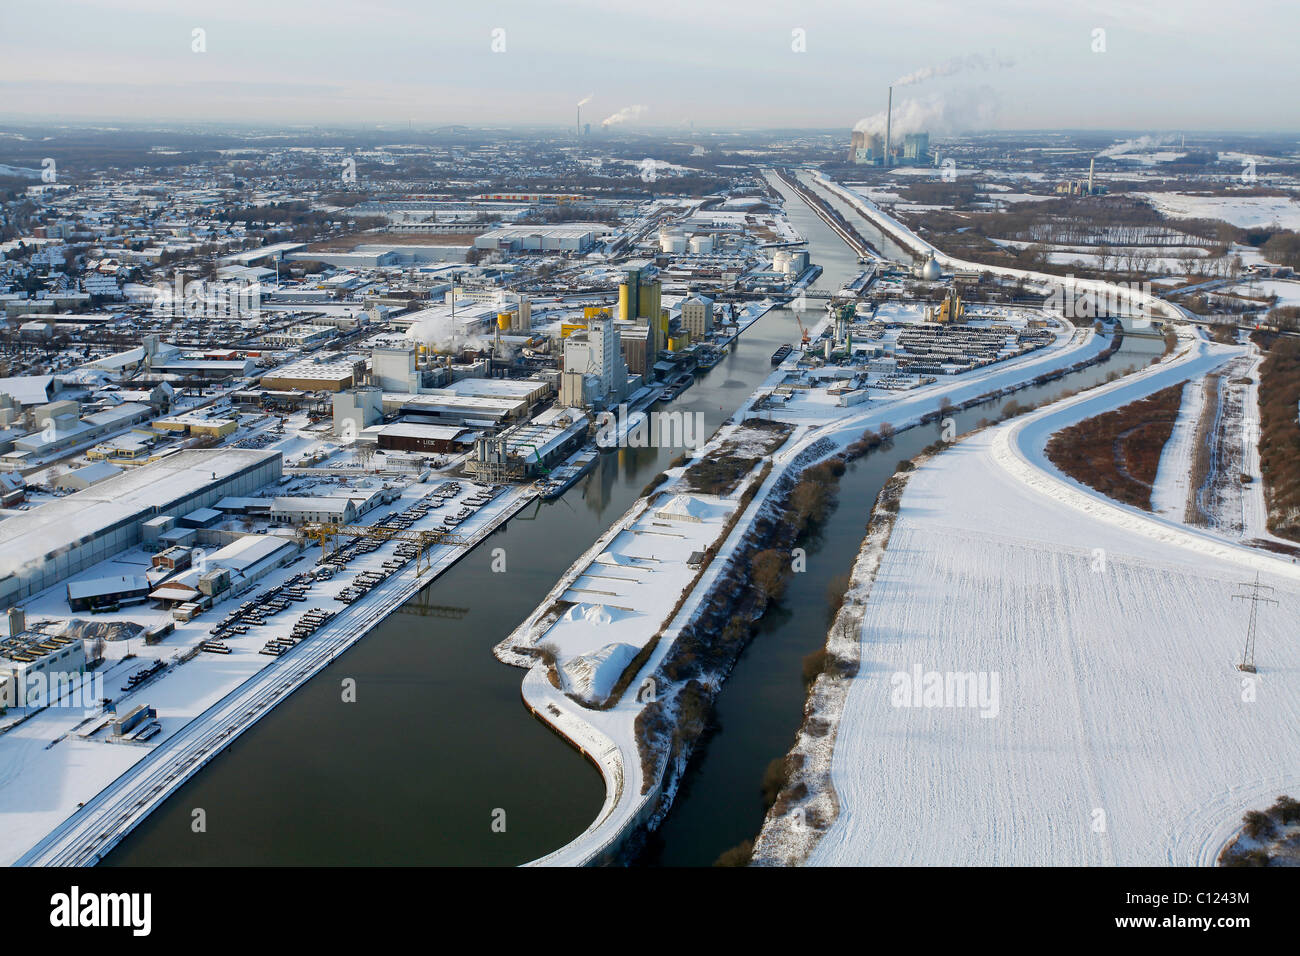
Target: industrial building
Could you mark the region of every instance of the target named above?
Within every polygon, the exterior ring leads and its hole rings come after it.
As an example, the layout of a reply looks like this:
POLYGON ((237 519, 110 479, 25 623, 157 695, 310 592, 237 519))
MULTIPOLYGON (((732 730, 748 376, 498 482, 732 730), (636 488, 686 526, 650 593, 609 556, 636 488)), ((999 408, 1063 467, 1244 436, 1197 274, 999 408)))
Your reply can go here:
POLYGON ((338 330, 334 327, 315 325, 299 325, 288 329, 266 334, 261 338, 263 343, 274 348, 301 349, 321 345, 338 335, 338 330))
POLYGON ((277 390, 329 391, 337 392, 361 383, 365 373, 365 360, 337 360, 304 360, 291 363, 262 377, 260 383, 263 388, 277 390))
POLYGON ((602 319, 591 323, 586 331, 574 333, 564 340, 563 366, 560 397, 560 405, 586 407, 616 404, 624 398, 627 385, 627 368, 622 355, 619 336, 612 321, 602 319))
POLYGON ((109 577, 69 582, 66 586, 67 603, 72 611, 82 611, 113 607, 123 604, 138 603, 147 600, 150 588, 147 578, 142 575, 115 575, 109 577))
POLYGON ((659 317, 661 312, 662 284, 658 278, 652 278, 639 267, 629 267, 624 269, 624 277, 619 286, 618 318, 625 321, 649 320, 659 317))
POLYGON ((0 640, 0 708, 15 706, 40 706, 49 703, 50 699, 68 689, 72 675, 84 674, 86 662, 83 640, 20 630, 14 634, 12 620, 22 620, 22 615, 11 610, 11 635, 0 640))
POLYGON ((447 425, 407 422, 399 422, 380 426, 376 434, 378 449, 385 451, 412 452, 430 454, 458 454, 469 450, 475 431, 459 425, 447 425))
POLYGON ((497 435, 481 437, 475 441, 473 454, 465 467, 466 472, 486 481, 499 482, 511 478, 521 478, 543 472, 587 443, 590 418, 584 411, 557 407, 548 410, 532 421, 515 426, 497 435))
POLYGON ((690 332, 693 340, 697 340, 712 331, 714 326, 714 304, 712 299, 693 292, 689 297, 682 302, 681 311, 681 324, 683 328, 690 332))
MULTIPOLYGON (((227 590, 237 593, 271 572, 297 558, 300 552, 299 544, 292 539, 275 535, 249 534, 209 554, 200 567, 194 567, 170 579, 148 594, 148 598, 170 605, 193 602, 207 597, 218 599, 227 590)), ((328 502, 336 499, 322 499, 328 502)))
POLYGON ((282 457, 279 452, 244 449, 194 450, 181 451, 98 483, 89 488, 13 516, 0 523, 0 555, 7 555, 0 580, 0 605, 10 605, 27 596, 57 584, 100 561, 142 542, 142 524, 161 515, 185 514, 211 504, 225 496, 247 494, 282 476, 282 457))
POLYGON ((605 229, 594 223, 568 223, 562 224, 513 225, 492 230, 474 238, 474 247, 480 249, 507 252, 585 252, 591 248, 605 229))

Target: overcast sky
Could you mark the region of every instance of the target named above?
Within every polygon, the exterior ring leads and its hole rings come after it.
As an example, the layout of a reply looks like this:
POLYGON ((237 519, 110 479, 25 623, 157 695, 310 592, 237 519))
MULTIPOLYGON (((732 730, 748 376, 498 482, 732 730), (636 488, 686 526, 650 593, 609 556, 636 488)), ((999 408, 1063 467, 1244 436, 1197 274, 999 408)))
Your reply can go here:
POLYGON ((1223 129, 1300 130, 1300 98, 1294 94, 1300 3, 1278 0, 1188 1, 898 0, 789 0, 528 0, 227 0, 199 3, 182 0, 45 0, 21 4, 6 0, 0 23, 0 117, 41 119, 370 124, 573 124, 577 102, 592 93, 582 117, 594 125, 629 105, 645 108, 628 126, 767 127, 849 127, 883 108, 889 82, 932 66, 942 75, 895 90, 895 106, 929 110, 939 133, 981 128, 1103 128, 1151 131, 1223 129), (203 29, 206 52, 194 52, 194 29, 203 29))

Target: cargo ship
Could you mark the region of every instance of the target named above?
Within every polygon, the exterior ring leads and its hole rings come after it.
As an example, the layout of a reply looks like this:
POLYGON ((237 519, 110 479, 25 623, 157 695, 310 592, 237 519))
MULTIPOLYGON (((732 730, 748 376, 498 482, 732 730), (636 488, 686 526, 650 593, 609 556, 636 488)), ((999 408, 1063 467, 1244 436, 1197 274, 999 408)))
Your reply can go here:
POLYGON ((541 498, 545 500, 550 500, 558 497, 581 478, 592 470, 599 457, 598 449, 586 448, 573 455, 563 464, 538 481, 536 487, 541 498))

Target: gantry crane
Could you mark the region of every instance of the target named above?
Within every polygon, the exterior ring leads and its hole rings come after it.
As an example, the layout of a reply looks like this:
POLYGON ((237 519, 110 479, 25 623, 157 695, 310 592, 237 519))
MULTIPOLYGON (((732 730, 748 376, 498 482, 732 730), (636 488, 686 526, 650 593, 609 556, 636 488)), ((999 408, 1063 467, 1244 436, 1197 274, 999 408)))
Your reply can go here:
POLYGON ((427 530, 405 530, 380 526, 358 525, 345 525, 329 523, 312 523, 304 526, 304 534, 309 539, 318 541, 324 552, 328 547, 331 553, 337 552, 337 538, 342 537, 367 537, 384 541, 397 540, 409 542, 417 545, 417 574, 422 574, 430 568, 429 553, 433 547, 445 545, 467 547, 471 542, 463 536, 450 532, 427 530))

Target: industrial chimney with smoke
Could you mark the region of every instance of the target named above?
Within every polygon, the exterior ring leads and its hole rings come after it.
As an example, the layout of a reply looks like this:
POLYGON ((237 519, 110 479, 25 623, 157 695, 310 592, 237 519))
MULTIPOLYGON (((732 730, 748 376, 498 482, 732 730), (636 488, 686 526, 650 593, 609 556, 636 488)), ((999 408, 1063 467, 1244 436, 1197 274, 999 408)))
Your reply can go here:
POLYGON ((892 113, 892 85, 890 85, 888 94, 885 143, 883 163, 883 168, 888 168, 890 164, 891 152, 891 135, 892 113))

